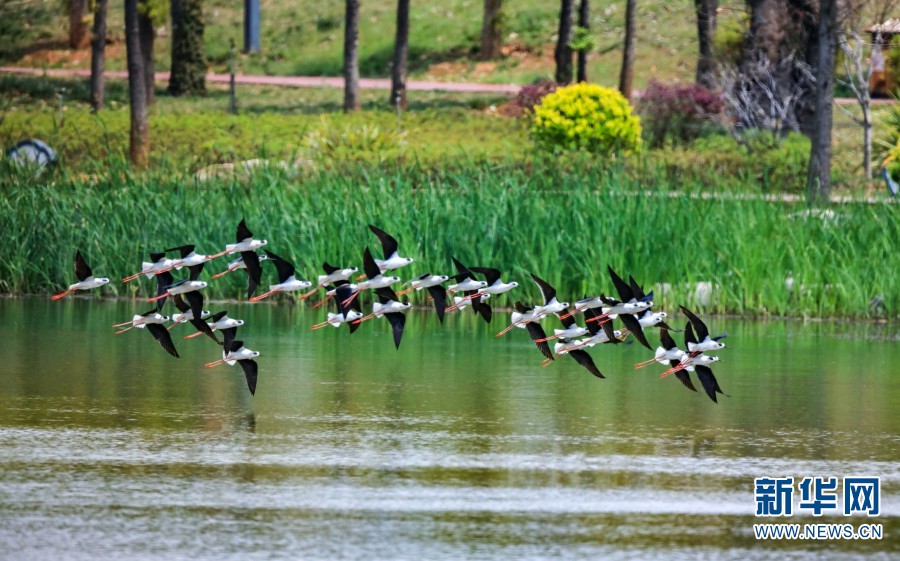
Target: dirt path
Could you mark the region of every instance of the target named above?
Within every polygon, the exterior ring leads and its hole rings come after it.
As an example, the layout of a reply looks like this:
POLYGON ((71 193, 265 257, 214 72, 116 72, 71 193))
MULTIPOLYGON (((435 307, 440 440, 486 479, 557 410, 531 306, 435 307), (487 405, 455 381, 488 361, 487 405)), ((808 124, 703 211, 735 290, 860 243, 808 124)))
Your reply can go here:
MULTIPOLYGON (((283 76, 236 75, 236 83, 247 85, 265 85, 308 88, 318 88, 322 87, 343 88, 344 84, 343 78, 335 77, 283 76)), ((463 93, 509 94, 517 93, 521 86, 513 84, 496 84, 408 81, 407 90, 424 91, 437 91, 463 93)), ((0 73, 20 74, 57 77, 90 77, 90 69, 45 69, 18 67, 0 67, 0 73)), ((378 79, 363 78, 359 81, 361 89, 390 89, 391 83, 389 79, 378 79)), ((230 78, 228 74, 218 74, 210 73, 205 77, 209 83, 228 84, 230 78)), ((106 78, 127 79, 127 71, 106 71, 106 78)), ((159 72, 154 75, 157 82, 169 80, 169 72, 159 72)))
MULTIPOLYGON (((511 95, 517 93, 522 86, 517 84, 498 84, 461 82, 409 81, 406 88, 411 91, 424 91, 466 93, 499 94, 511 95)), ((287 87, 314 88, 328 87, 333 88, 343 88, 345 81, 340 77, 236 75, 236 83, 246 85, 266 85, 287 87)), ((5 66, 0 68, 0 73, 20 74, 57 77, 90 77, 90 69, 51 69, 5 66)), ((390 79, 361 78, 359 88, 388 90, 391 86, 390 79)), ((219 74, 211 73, 206 76, 207 82, 219 84, 229 84, 229 74, 219 74)), ((127 71, 106 71, 106 78, 127 79, 127 71)), ((835 103, 842 105, 853 105, 857 103, 853 98, 836 98, 835 103)), ((895 102, 891 99, 872 99, 872 105, 889 105, 895 102)), ((169 80, 169 72, 159 72, 154 75, 157 82, 169 80)), ((639 97, 641 92, 637 91, 634 96, 639 97)))

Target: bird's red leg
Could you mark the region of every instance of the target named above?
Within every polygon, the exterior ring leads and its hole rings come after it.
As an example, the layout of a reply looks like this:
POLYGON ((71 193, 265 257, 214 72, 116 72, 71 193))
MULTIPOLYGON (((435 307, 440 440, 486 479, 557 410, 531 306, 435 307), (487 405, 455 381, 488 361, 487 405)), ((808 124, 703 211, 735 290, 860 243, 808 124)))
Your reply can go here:
POLYGON ((271 290, 263 294, 259 295, 258 295, 249 299, 249 302, 257 302, 279 291, 277 290, 271 290))
POLYGON ((233 271, 235 269, 228 269, 224 271, 216 274, 211 277, 211 280, 214 280, 223 276, 233 271))
POLYGON ((313 310, 318 308, 324 304, 330 299, 334 297, 334 294, 329 294, 331 295, 326 294, 326 296, 321 300, 313 306, 313 310))
POLYGON ((68 295, 72 292, 71 290, 67 290, 67 291, 57 294, 53 295, 50 300, 58 300, 68 295))
POLYGON ((167 291, 166 293, 150 298, 145 301, 150 302, 152 302, 157 301, 163 298, 170 296, 170 293, 167 291))

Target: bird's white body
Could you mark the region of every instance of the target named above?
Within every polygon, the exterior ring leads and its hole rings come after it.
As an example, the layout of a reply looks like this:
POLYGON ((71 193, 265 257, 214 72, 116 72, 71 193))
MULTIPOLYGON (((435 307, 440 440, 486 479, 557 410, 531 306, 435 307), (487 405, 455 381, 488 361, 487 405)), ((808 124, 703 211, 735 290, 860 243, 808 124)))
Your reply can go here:
MULTIPOLYGON (((359 291, 359 286, 353 283, 346 285, 351 289, 351 293, 355 293, 359 291)), ((326 297, 334 297, 337 291, 337 287, 332 289, 326 292, 326 297)))
POLYGON ((523 313, 520 313, 515 311, 511 313, 511 324, 515 325, 520 328, 525 329, 526 324, 531 322, 535 320, 536 316, 536 307, 535 309, 529 310, 523 313))
POLYGON ((235 327, 239 327, 245 324, 243 320, 229 318, 227 315, 225 315, 217 321, 213 323, 208 324, 212 331, 227 329, 235 327))
POLYGON ((407 265, 415 261, 411 258, 401 257, 395 252, 385 260, 373 259, 382 273, 391 270, 397 269, 407 265))
POLYGON ((352 322, 363 317, 363 314, 354 310, 349 310, 346 317, 342 314, 338 313, 327 313, 327 323, 336 328, 345 323, 352 322))
POLYGON ((417 291, 439 285, 449 280, 449 276, 439 275, 431 275, 423 279, 409 281, 408 284, 417 291))
POLYGON ((149 324, 162 324, 169 321, 169 317, 160 315, 158 312, 149 316, 134 315, 132 321, 132 327, 143 328, 149 324))
POLYGON ((210 258, 206 255, 198 254, 194 251, 182 258, 177 258, 173 260, 172 267, 177 270, 179 270, 184 267, 190 267, 204 263, 210 258))
POLYGON ((554 329, 554 336, 557 338, 561 338, 572 339, 577 337, 581 337, 588 334, 590 332, 587 328, 575 325, 573 325, 566 329, 554 329))
POLYGON ((470 291, 484 289, 488 284, 484 281, 479 281, 469 278, 468 278, 461 282, 450 286, 447 291, 449 293, 470 291))
MULTIPOLYGON (((242 269, 246 269, 246 264, 243 259, 243 257, 239 257, 228 264, 227 271, 231 272, 242 269)), ((259 255, 258 259, 260 262, 268 260, 268 256, 264 255, 259 255)))
POLYGON ((68 286, 68 291, 81 290, 87 290, 97 288, 109 283, 109 279, 101 277, 99 278, 91 276, 83 280, 68 286))
POLYGON ((549 302, 542 306, 536 306, 534 309, 534 318, 532 321, 538 320, 550 314, 558 314, 566 310, 569 305, 567 302, 560 302, 554 297, 549 302))
POLYGON ((236 351, 228 352, 227 354, 223 352, 223 359, 226 364, 233 366, 237 361, 250 359, 258 357, 260 353, 242 346, 241 348, 236 351))
MULTIPOLYGON (((600 344, 608 343, 610 339, 604 331, 598 331, 596 334, 589 338, 580 340, 577 348, 590 347, 600 344)), ((622 333, 619 329, 614 331, 614 336, 618 339, 622 338, 622 333)))
POLYGON ((247 238, 236 244, 226 244, 226 253, 255 251, 266 245, 267 245, 267 240, 255 240, 251 238, 247 238))
MULTIPOLYGON (((187 322, 194 319, 192 310, 189 310, 183 313, 177 313, 173 314, 172 319, 173 324, 178 324, 187 322)), ((210 311, 203 310, 201 314, 201 319, 204 319, 212 314, 209 312, 210 311)))
POLYGON ((493 284, 485 287, 479 290, 479 294, 492 294, 496 295, 504 293, 509 291, 519 286, 517 282, 504 283, 500 281, 498 281, 493 284))
POLYGON ((682 358, 680 364, 675 368, 683 369, 693 373, 694 367, 698 365, 708 365, 718 361, 719 357, 701 354, 700 355, 692 356, 689 354, 685 354, 682 358))
POLYGON ((269 291, 286 292, 302 290, 311 286, 310 281, 298 280, 293 275, 280 284, 270 285, 269 291))
POLYGON ((652 327, 660 323, 666 319, 667 315, 665 312, 653 312, 655 313, 646 314, 640 318, 639 317, 639 322, 642 328, 652 327))
POLYGON ((602 312, 613 319, 622 314, 636 314, 647 310, 652 306, 652 302, 645 302, 629 301, 631 302, 620 303, 613 306, 601 308, 602 312))
POLYGON ((377 302, 373 303, 373 313, 375 317, 380 318, 385 314, 390 313, 405 313, 411 306, 411 304, 399 302, 391 300, 384 304, 377 302))
POLYGON ((142 262, 142 269, 140 274, 144 274, 148 278, 152 278, 158 272, 171 269, 174 264, 173 260, 168 258, 164 258, 154 263, 146 262, 142 262))
POLYGON ((181 284, 169 288, 168 291, 169 295, 183 294, 188 292, 197 291, 207 287, 208 283, 204 281, 190 281, 190 280, 181 284))
POLYGON ((555 343, 554 348, 554 352, 558 355, 566 354, 570 351, 580 349, 583 345, 581 341, 564 340, 566 341, 555 343))
POLYGON ((317 284, 320 286, 324 286, 335 282, 348 280, 348 279, 359 270, 355 268, 348 268, 333 272, 327 275, 319 275, 317 284))
POLYGON ((677 348, 667 349, 663 347, 658 347, 655 352, 655 360, 665 365, 669 363, 670 361, 675 360, 681 361, 685 354, 683 350, 677 348))
POLYGON ((604 302, 598 297, 593 297, 580 300, 574 303, 574 309, 573 313, 581 312, 587 309, 601 308, 604 306, 604 302))
MULTIPOLYGON (((461 297, 455 297, 453 298, 455 309, 459 310, 463 310, 471 305, 472 299, 468 299, 461 297)), ((483 302, 490 299, 491 294, 486 294, 480 297, 480 301, 483 302)))
POLYGON ((719 350, 725 347, 725 344, 712 340, 708 335, 704 340, 698 343, 687 343, 688 351, 692 353, 697 352, 703 352, 719 350))
POLYGON ((391 276, 386 277, 382 275, 379 275, 372 279, 368 279, 359 283, 358 290, 370 289, 371 290, 387 287, 402 280, 400 278, 391 276))

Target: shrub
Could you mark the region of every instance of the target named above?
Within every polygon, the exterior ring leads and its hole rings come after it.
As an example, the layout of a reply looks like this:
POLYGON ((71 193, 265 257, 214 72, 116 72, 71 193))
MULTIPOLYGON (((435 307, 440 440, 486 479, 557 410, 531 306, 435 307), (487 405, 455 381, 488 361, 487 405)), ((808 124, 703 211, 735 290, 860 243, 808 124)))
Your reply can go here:
POLYGON ((667 142, 682 144, 694 140, 713 126, 715 117, 721 115, 723 108, 723 101, 720 94, 709 90, 700 84, 682 85, 676 84, 668 85, 652 79, 641 97, 639 108, 643 124, 645 137, 654 148, 660 146, 667 142))
POLYGON ((545 96, 557 90, 558 86, 554 81, 545 78, 541 78, 534 83, 522 87, 516 95, 513 102, 515 105, 521 108, 526 112, 532 112, 535 106, 541 103, 545 96))
POLYGON ((573 150, 583 150, 602 154, 629 153, 639 150, 641 142, 640 118, 633 114, 631 105, 617 90, 597 85, 581 83, 561 88, 546 96, 541 103, 534 108, 531 130, 532 136, 538 145, 545 148, 563 148, 573 150))

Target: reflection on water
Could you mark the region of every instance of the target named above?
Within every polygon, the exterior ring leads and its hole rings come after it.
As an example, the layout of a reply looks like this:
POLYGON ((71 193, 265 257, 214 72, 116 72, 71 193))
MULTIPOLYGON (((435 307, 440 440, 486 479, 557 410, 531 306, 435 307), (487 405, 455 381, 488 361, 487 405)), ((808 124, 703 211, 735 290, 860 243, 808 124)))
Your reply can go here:
MULTIPOLYGON (((250 397, 239 368, 201 368, 219 352, 207 339, 176 340, 182 359, 172 359, 143 331, 114 336, 109 326, 131 316, 134 304, 88 301, 0 300, 3 360, 0 383, 0 559, 134 558, 139 559, 485 559, 610 558, 809 559, 888 558, 900 554, 900 394, 898 330, 890 325, 711 320, 711 329, 728 328, 730 346, 715 369, 727 397, 718 405, 681 387, 673 377, 660 381, 653 369, 632 370, 648 353, 636 345, 591 350, 608 380, 597 380, 567 359, 542 369, 539 354, 519 329, 499 340, 469 314, 449 317, 442 328, 431 314, 413 313, 400 351, 394 351, 386 322, 371 322, 351 337, 343 330, 308 331, 323 316, 299 306, 228 305, 230 315, 248 320, 239 336, 261 353, 258 395, 250 397), (757 542, 752 535, 754 476, 880 475, 885 539, 879 542, 757 542)), ((816 522, 844 522, 842 516, 826 516, 816 522)), ((813 522, 803 516, 782 521, 813 522)))

